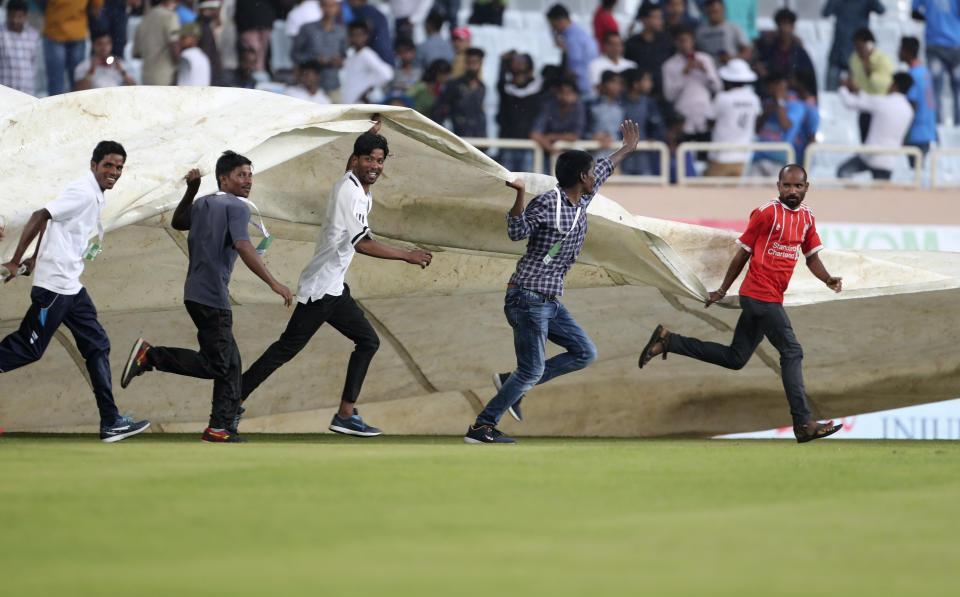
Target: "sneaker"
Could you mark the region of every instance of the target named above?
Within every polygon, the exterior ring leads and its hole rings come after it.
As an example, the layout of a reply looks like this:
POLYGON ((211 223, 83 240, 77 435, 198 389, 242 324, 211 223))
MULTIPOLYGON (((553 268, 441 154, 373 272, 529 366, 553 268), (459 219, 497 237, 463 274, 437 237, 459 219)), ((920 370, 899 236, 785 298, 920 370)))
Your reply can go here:
POLYGON ((340 417, 338 413, 335 414, 328 429, 334 432, 344 434, 365 437, 370 437, 382 434, 381 430, 365 423, 358 414, 358 410, 354 407, 352 416, 346 418, 340 417))
POLYGON ((474 426, 470 425, 464 437, 464 442, 469 444, 492 443, 514 444, 517 441, 505 435, 494 427, 489 425, 474 426))
POLYGON ((208 427, 204 431, 201 440, 208 443, 248 443, 249 440, 241 437, 235 432, 224 429, 216 429, 208 427))
POLYGON ((121 416, 111 425, 107 426, 100 425, 100 438, 102 442, 111 443, 119 441, 131 436, 141 433, 150 427, 150 422, 146 420, 142 421, 134 421, 131 417, 121 416))
MULTIPOLYGON (((524 394, 512 405, 508 408, 508 412, 517 422, 522 421, 521 401, 522 401, 525 395, 524 394)), ((510 373, 493 373, 493 381, 498 393, 503 385, 510 376, 510 373)))
POLYGON ((243 415, 245 412, 245 407, 240 406, 234 419, 232 427, 228 430, 236 434, 243 415))
POLYGON ((121 387, 126 388, 134 377, 141 375, 146 370, 148 366, 145 358, 146 354, 151 347, 143 338, 139 338, 135 343, 130 353, 121 378, 121 387))

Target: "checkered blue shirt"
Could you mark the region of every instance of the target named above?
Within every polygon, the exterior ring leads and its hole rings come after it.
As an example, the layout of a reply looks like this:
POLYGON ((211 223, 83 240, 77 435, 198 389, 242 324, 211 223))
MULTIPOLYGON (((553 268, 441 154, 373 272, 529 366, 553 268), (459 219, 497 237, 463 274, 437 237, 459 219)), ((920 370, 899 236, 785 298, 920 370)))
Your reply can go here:
POLYGON ((556 190, 539 195, 530 202, 520 216, 507 216, 509 239, 516 241, 529 238, 526 253, 519 261, 515 272, 510 279, 510 283, 530 290, 548 295, 562 295, 565 276, 579 255, 587 232, 587 207, 599 188, 614 170, 613 164, 607 157, 596 161, 594 172, 596 177, 593 191, 580 199, 581 212, 578 221, 573 221, 578 208, 571 204, 566 194, 560 189, 561 198, 560 233, 556 224, 556 190), (571 230, 558 254, 547 264, 542 263, 543 258, 554 244, 562 239, 566 230, 571 230))
POLYGON ((33 95, 35 90, 34 82, 40 43, 40 37, 38 32, 27 23, 21 33, 16 33, 10 30, 5 22, 0 22, 0 84, 33 95))

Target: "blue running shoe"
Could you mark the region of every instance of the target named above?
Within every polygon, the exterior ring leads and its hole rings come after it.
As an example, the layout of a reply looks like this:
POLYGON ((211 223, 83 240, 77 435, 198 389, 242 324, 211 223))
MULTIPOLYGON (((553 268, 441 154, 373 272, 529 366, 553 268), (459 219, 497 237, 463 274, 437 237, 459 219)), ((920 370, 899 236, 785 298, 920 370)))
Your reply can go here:
MULTIPOLYGON (((522 421, 521 401, 522 401, 525 395, 524 394, 512 405, 508 408, 508 412, 517 422, 522 421)), ((494 373, 493 378, 494 384, 498 392, 499 392, 503 385, 511 375, 510 373, 494 373)))
POLYGON ((355 407, 352 416, 346 418, 340 417, 338 412, 335 414, 329 427, 331 431, 338 433, 363 437, 370 437, 382 434, 381 430, 365 423, 359 415, 355 407))
POLYGON ((106 443, 113 443, 143 432, 150 427, 150 422, 146 420, 142 421, 134 421, 131 417, 121 416, 111 425, 107 426, 100 425, 100 440, 106 443))
POLYGON ((474 426, 470 425, 464 437, 464 442, 470 444, 492 443, 515 444, 515 440, 505 435, 494 427, 489 425, 474 426))

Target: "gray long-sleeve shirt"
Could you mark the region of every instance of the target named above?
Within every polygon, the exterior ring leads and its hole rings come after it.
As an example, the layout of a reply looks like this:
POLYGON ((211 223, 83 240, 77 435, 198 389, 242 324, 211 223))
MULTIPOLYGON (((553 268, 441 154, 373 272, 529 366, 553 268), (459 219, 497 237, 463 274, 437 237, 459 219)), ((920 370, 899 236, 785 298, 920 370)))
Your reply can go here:
MULTIPOLYGON (((347 36, 345 27, 337 22, 329 31, 324 29, 323 22, 319 21, 303 25, 294 40, 291 57, 295 64, 300 64, 321 57, 329 59, 338 56, 342 58, 346 57, 347 41, 347 36)), ((325 92, 340 89, 339 68, 332 66, 322 69, 320 85, 325 92)))

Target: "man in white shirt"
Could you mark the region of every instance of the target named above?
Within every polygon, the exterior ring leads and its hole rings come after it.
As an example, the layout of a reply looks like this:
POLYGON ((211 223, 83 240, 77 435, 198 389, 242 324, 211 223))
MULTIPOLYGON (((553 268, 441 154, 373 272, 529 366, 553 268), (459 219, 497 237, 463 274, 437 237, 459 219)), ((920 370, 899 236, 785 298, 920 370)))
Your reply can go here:
POLYGON ((364 437, 379 435, 382 431, 365 423, 360 417, 355 406, 369 365, 379 346, 378 336, 350 294, 350 288, 343 282, 346 272, 356 252, 384 259, 402 260, 425 268, 432 261, 432 253, 420 250, 405 251, 382 244, 370 238, 368 215, 372 205, 371 187, 379 178, 389 151, 386 139, 375 132, 379 124, 356 140, 348 164, 348 170, 334 186, 328 200, 325 221, 317 242, 315 254, 301 274, 297 296, 297 304, 285 331, 243 375, 241 399, 245 399, 278 368, 298 354, 325 321, 356 344, 350 358, 339 409, 328 428, 334 432, 364 437))
POLYGON ((367 45, 369 38, 369 29, 365 21, 357 18, 348 25, 348 40, 352 50, 344 62, 341 73, 342 89, 342 99, 344 104, 364 103, 368 102, 367 96, 369 92, 390 82, 393 78, 393 68, 388 64, 372 49, 367 45))
MULTIPOLYGON (((734 58, 718 70, 718 74, 723 81, 725 90, 716 95, 708 113, 708 119, 713 122, 712 141, 716 143, 745 144, 751 142, 753 138, 757 119, 762 112, 761 103, 751 84, 758 79, 747 62, 739 58, 734 58)), ((708 166, 704 176, 742 176, 745 164, 750 155, 750 151, 713 151, 708 155, 708 166)))
POLYGON ((211 82, 211 72, 210 61, 206 54, 197 46, 202 33, 202 28, 199 23, 194 21, 183 26, 180 30, 180 44, 181 50, 177 76, 177 86, 209 86, 211 82))
POLYGON ((92 34, 91 57, 80 63, 75 70, 75 90, 80 90, 128 85, 136 85, 136 81, 128 74, 122 60, 112 54, 112 39, 109 31, 103 31, 92 34))
POLYGON ((636 62, 623 58, 624 45, 621 37, 618 32, 610 31, 603 35, 602 54, 588 63, 588 74, 591 84, 595 88, 599 85, 602 75, 606 71, 620 73, 631 68, 637 68, 636 62))
POLYGON ((80 281, 85 259, 92 261, 101 250, 103 231, 100 219, 105 203, 104 192, 113 188, 123 171, 126 153, 120 143, 102 140, 95 148, 90 164, 90 172, 71 183, 43 208, 33 213, 24 228, 12 259, 3 265, 10 277, 16 277, 23 266, 26 275, 34 272, 30 307, 18 330, 0 341, 0 372, 7 372, 39 360, 61 323, 72 332, 81 355, 85 360, 100 416, 100 439, 105 442, 115 442, 142 432, 150 426, 149 421, 136 421, 120 414, 114 400, 109 359, 110 342, 98 320, 94 304, 80 281), (29 259, 23 259, 26 249, 39 234, 38 249, 29 259), (99 238, 88 245, 89 238, 98 230, 99 238))
MULTIPOLYGON (((855 96, 845 86, 839 89, 841 100, 847 108, 871 114, 870 127, 864 145, 879 147, 901 147, 914 118, 914 110, 905 95, 914 82, 908 73, 900 72, 893 76, 893 82, 887 95, 871 95, 861 90, 855 96)), ((869 170, 875 180, 889 180, 901 156, 892 154, 859 154, 840 165, 837 172, 837 178, 847 178, 858 172, 869 170)))
POLYGON ((9 0, 6 5, 6 22, 0 25, 0 84, 31 95, 35 93, 35 76, 40 45, 40 33, 27 23, 28 6, 25 0, 9 0))
POLYGON ((302 26, 309 23, 320 21, 323 15, 323 11, 319 0, 301 0, 287 15, 285 23, 285 34, 292 39, 297 36, 302 26))
POLYGON ((711 104, 713 94, 720 91, 721 83, 716 73, 713 60, 709 55, 702 52, 695 52, 693 30, 681 24, 672 30, 675 45, 677 52, 663 63, 662 69, 664 97, 684 119, 683 131, 687 140, 709 140, 709 131, 707 115, 711 104))
POLYGON ((324 92, 320 85, 321 78, 324 67, 317 61, 313 60, 299 65, 300 73, 299 78, 300 84, 295 86, 287 86, 285 90, 286 95, 307 101, 319 104, 330 104, 331 100, 324 92))

